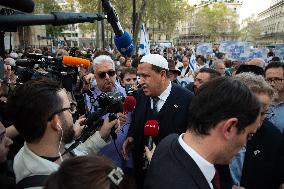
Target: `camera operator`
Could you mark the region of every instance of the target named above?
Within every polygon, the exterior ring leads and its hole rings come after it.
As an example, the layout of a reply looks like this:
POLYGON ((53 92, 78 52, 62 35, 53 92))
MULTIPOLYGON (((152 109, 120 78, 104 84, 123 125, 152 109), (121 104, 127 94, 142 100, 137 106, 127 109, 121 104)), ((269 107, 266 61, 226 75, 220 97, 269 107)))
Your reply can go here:
MULTIPOLYGON (((16 182, 20 188, 39 187, 43 186, 44 181, 52 172, 56 171, 63 160, 73 156, 87 154, 95 153, 110 142, 110 132, 112 127, 117 124, 117 120, 110 122, 106 119, 100 129, 84 142, 79 145, 73 152, 65 153, 65 145, 73 141, 75 135, 72 115, 70 111, 70 103, 65 90, 59 87, 58 83, 45 78, 38 79, 29 81, 17 87, 8 98, 7 105, 7 111, 10 119, 25 141, 24 145, 15 157, 13 167, 16 178, 16 182)), ((77 128, 80 120, 74 124, 77 128)))
POLYGON ((129 68, 124 68, 120 74, 120 81, 121 85, 125 88, 127 94, 130 90, 133 93, 137 91, 137 84, 138 86, 137 79, 137 70, 135 68, 131 67, 129 68))

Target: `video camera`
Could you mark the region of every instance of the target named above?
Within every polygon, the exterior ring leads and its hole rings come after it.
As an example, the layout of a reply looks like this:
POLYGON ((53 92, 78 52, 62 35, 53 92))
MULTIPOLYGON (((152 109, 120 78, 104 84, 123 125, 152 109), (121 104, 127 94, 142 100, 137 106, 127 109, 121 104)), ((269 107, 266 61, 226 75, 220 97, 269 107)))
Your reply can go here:
MULTIPOLYGON (((89 137, 93 135, 97 128, 99 128, 103 123, 103 119, 102 119, 107 113, 110 121, 117 119, 116 113, 121 112, 122 112, 122 108, 125 98, 123 94, 119 92, 106 92, 108 93, 103 93, 96 98, 96 103, 98 103, 98 107, 99 107, 96 111, 91 113, 86 116, 86 120, 81 124, 86 126, 82 131, 80 137, 76 139, 74 143, 67 149, 65 153, 74 149, 81 143, 85 142, 89 137)), ((114 140, 117 137, 115 132, 115 128, 112 128, 111 132, 111 136, 112 136, 114 140)))
POLYGON ((55 57, 46 56, 39 54, 29 53, 31 54, 27 54, 27 59, 21 59, 16 61, 16 65, 12 66, 12 70, 14 70, 18 77, 18 82, 23 83, 32 79, 38 78, 43 76, 51 78, 56 80, 62 82, 63 87, 68 91, 72 91, 74 85, 76 84, 78 72, 78 68, 76 67, 82 66, 88 68, 90 65, 90 61, 85 59, 68 56, 59 57, 53 58, 55 57))

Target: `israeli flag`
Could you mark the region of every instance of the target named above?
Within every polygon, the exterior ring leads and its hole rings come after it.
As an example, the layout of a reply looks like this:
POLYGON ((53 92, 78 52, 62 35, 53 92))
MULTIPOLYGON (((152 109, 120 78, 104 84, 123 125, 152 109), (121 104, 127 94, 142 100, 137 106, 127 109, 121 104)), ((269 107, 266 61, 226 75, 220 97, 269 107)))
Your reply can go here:
POLYGON ((193 49, 192 52, 189 62, 189 67, 192 71, 196 71, 197 64, 196 59, 195 52, 193 49))
POLYGON ((145 30, 144 23, 143 23, 141 27, 141 34, 140 39, 139 50, 139 54, 143 56, 147 54, 150 54, 150 48, 149 44, 145 30))

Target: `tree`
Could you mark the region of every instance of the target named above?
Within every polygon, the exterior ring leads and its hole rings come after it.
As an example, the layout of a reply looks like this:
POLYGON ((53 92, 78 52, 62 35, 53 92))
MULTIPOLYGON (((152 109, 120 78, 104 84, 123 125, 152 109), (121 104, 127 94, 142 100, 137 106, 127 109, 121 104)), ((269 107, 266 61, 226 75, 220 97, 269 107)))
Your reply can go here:
POLYGON ((230 9, 223 3, 215 3, 207 5, 203 7, 198 11, 197 12, 195 16, 196 18, 194 23, 197 29, 196 32, 202 35, 206 39, 212 42, 218 41, 219 38, 223 36, 223 37, 228 36, 232 38, 237 38, 239 34, 239 30, 237 20, 237 14, 230 9))
POLYGON ((254 44, 261 35, 261 26, 259 22, 255 17, 254 15, 251 16, 245 19, 242 23, 244 26, 241 31, 241 38, 243 41, 247 41, 254 42, 254 44))
MULTIPOLYGON (((35 4, 37 5, 34 12, 37 13, 48 13, 56 11, 62 11, 60 7, 56 1, 54 0, 35 0, 35 4)), ((60 35, 62 31, 67 27, 65 26, 57 26, 47 25, 46 27, 46 31, 47 35, 56 37, 60 35)))
MULTIPOLYGON (((175 27, 179 20, 185 19, 185 14, 189 8, 187 0, 175 0, 177 1, 169 0, 136 0, 137 14, 137 18, 135 26, 133 33, 133 42, 137 45, 138 40, 138 36, 142 22, 149 23, 149 24, 156 23, 160 23, 165 31, 169 33, 173 33, 175 27)), ((115 8, 118 15, 123 28, 128 28, 128 29, 132 28, 132 0, 112 0, 111 2, 115 8)), ((99 8, 99 4, 102 1, 86 0, 78 0, 81 9, 79 10, 82 12, 98 12, 99 8)), ((94 27, 94 25, 85 27, 85 29, 94 27)))

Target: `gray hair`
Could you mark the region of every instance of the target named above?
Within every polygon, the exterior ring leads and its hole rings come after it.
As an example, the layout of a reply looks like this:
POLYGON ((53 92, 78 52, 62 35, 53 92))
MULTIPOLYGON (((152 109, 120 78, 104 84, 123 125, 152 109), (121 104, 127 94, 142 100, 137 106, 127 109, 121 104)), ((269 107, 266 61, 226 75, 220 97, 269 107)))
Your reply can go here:
POLYGON ((101 55, 97 57, 93 60, 93 70, 96 71, 96 65, 103 64, 101 63, 107 62, 112 64, 113 66, 114 71, 115 69, 115 64, 113 60, 112 60, 110 56, 105 55, 101 55))
POLYGON ((218 63, 219 64, 223 64, 225 63, 221 60, 214 60, 211 66, 212 69, 216 70, 217 68, 218 63))
POLYGON ((273 89, 265 80, 263 76, 254 74, 255 73, 248 72, 244 72, 235 76, 236 79, 242 82, 254 93, 264 93, 268 94, 271 100, 275 97, 275 93, 273 89))

